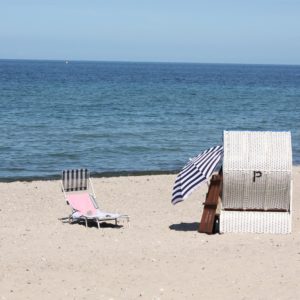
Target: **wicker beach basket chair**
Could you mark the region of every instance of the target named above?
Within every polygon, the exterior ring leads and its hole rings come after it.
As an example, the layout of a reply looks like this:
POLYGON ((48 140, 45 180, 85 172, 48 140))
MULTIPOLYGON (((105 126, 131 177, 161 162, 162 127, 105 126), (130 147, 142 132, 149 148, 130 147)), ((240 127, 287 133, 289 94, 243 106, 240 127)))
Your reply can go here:
POLYGON ((262 233, 272 233, 285 234, 291 232, 292 209, 292 157, 291 136, 291 132, 273 132, 267 131, 263 132, 249 131, 224 131, 223 189, 222 194, 222 210, 220 216, 220 232, 239 232, 262 233))

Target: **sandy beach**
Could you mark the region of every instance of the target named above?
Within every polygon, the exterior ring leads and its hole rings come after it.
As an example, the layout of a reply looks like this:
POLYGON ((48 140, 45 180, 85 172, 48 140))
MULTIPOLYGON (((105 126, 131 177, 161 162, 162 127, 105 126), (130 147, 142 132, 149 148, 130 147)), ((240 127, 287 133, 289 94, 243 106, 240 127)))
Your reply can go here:
POLYGON ((98 230, 96 226, 85 227, 77 224, 72 225, 63 223, 57 219, 68 216, 71 208, 65 204, 59 181, 44 181, 0 183, 0 220, 0 299, 209 299, 300 299, 300 202, 300 167, 293 167, 294 184, 293 199, 293 233, 288 235, 252 234, 219 234, 208 236, 197 232, 207 185, 201 187, 182 203, 172 206, 170 202, 172 189, 176 175, 163 175, 130 177, 98 178, 92 180, 100 207, 108 211, 130 214, 130 227, 125 221, 119 229, 108 225, 98 230))

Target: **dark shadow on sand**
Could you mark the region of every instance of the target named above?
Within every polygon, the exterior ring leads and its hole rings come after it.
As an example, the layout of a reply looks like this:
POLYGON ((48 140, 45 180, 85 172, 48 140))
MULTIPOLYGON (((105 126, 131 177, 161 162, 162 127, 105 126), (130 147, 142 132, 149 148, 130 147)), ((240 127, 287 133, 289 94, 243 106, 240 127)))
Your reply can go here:
MULTIPOLYGON (((196 231, 198 232, 200 224, 199 222, 188 223, 184 223, 182 222, 178 224, 173 224, 169 226, 170 230, 181 231, 186 231, 184 232, 192 231, 196 231)), ((220 233, 219 230, 219 216, 216 216, 215 221, 213 228, 212 234, 216 234, 220 233)))
MULTIPOLYGON (((115 225, 114 223, 102 222, 100 224, 100 228, 121 228, 124 226, 120 225, 115 225)), ((89 220, 87 228, 88 227, 89 228, 98 228, 97 223, 92 221, 90 221, 89 220)), ((78 224, 84 226, 85 228, 85 223, 84 221, 82 222, 78 222, 78 224)), ((75 222, 74 224, 76 224, 75 222)))
POLYGON ((201 223, 197 222, 192 222, 194 223, 185 223, 173 224, 169 226, 170 230, 181 231, 198 231, 199 225, 201 223))
MULTIPOLYGON (((121 228, 124 226, 122 225, 115 225, 114 223, 102 222, 100 224, 100 228, 121 228)), ((90 220, 89 219, 87 228, 98 228, 97 223, 94 221, 90 220)), ((84 220, 79 220, 79 221, 71 223, 70 225, 80 225, 86 227, 85 222, 84 220)), ((68 223, 69 225, 68 218, 62 218, 58 220, 62 221, 64 223, 68 223)))

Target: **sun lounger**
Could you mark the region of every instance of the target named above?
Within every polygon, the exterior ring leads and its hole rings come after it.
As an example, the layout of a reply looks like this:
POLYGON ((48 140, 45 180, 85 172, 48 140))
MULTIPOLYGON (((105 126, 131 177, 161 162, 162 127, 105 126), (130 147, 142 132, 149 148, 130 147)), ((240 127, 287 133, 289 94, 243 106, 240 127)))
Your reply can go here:
POLYGON ((116 213, 105 212, 99 209, 96 199, 93 187, 88 170, 86 169, 76 169, 74 170, 64 170, 62 173, 62 182, 61 180, 62 190, 67 204, 71 206, 72 212, 69 217, 69 223, 79 222, 83 220, 87 226, 89 220, 94 220, 97 224, 98 228, 100 228, 100 223, 108 221, 115 221, 116 226, 119 219, 125 219, 129 222, 129 216, 116 213))

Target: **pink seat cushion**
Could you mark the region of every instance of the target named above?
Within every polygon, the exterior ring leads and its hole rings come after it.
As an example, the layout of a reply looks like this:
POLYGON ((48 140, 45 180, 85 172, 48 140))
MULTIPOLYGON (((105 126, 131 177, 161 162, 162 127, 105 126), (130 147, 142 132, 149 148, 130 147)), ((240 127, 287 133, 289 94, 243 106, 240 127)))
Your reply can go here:
POLYGON ((82 215, 89 216, 95 215, 97 210, 94 206, 89 194, 87 193, 78 193, 74 194, 66 194, 67 200, 72 208, 81 213, 82 215))

